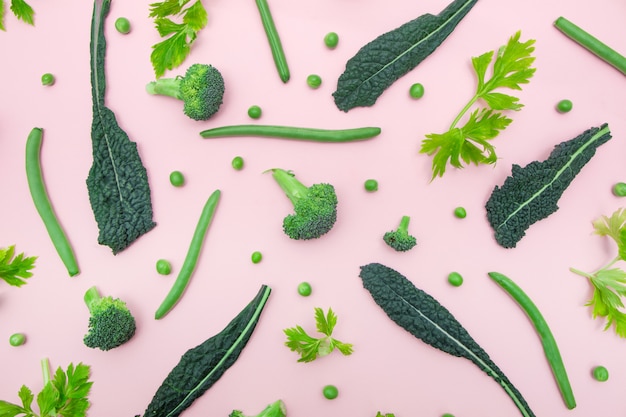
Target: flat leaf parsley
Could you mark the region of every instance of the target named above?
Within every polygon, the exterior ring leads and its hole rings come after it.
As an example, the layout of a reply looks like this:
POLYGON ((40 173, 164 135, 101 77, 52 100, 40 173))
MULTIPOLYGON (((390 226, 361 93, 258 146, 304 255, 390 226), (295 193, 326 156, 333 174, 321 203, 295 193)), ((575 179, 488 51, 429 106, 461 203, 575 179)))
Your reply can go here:
POLYGON ((499 88, 507 88, 521 91, 521 84, 528 83, 535 71, 531 66, 535 59, 531 54, 534 50, 534 39, 521 43, 519 30, 507 43, 496 52, 490 51, 472 59, 472 64, 477 76, 477 88, 475 94, 456 117, 447 132, 427 134, 419 152, 433 156, 432 167, 433 179, 444 174, 448 163, 457 168, 462 168, 464 164, 494 164, 497 159, 494 146, 488 141, 494 138, 513 121, 500 111, 512 110, 517 111, 523 107, 518 98, 494 91, 499 88), (463 126, 458 127, 465 114, 472 109, 480 99, 488 106, 472 110, 463 126), (491 79, 485 79, 488 68, 495 55, 491 79))
POLYGON ((31 270, 34 266, 37 256, 25 257, 23 252, 15 256, 15 245, 2 249, 0 247, 0 279, 2 279, 9 285, 20 287, 26 283, 25 279, 30 278, 32 274, 31 270))

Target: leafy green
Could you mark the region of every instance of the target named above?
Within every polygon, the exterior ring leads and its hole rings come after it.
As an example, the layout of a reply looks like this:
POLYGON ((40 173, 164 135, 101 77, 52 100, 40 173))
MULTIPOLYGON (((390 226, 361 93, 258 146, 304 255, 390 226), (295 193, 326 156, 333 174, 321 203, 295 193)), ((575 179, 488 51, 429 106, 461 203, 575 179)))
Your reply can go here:
MULTIPOLYGON (((28 3, 23 0, 11 0, 10 9, 13 13, 15 17, 30 25, 34 25, 34 10, 28 3)), ((5 6, 5 0, 0 0, 0 30, 6 31, 4 24, 5 6)))
POLYGON ((99 243, 110 247, 115 254, 123 250, 139 237, 154 227, 150 190, 146 170, 141 161, 136 145, 120 127, 113 112, 105 106, 105 65, 106 41, 104 35, 104 22, 110 7, 110 0, 95 0, 92 23, 91 46, 91 74, 93 109, 92 133, 93 161, 87 180, 88 193, 92 209, 99 228, 99 243))
POLYGON ((350 355, 353 351, 352 344, 344 343, 336 339, 331 337, 335 326, 337 322, 337 316, 330 307, 325 315, 322 309, 315 307, 316 330, 326 336, 319 338, 313 337, 307 334, 305 330, 300 326, 284 329, 287 339, 285 344, 291 351, 295 351, 302 356, 297 362, 310 362, 314 360, 319 356, 325 356, 329 354, 336 348, 344 355, 350 355))
POLYGON ((253 332, 272 289, 263 284, 254 299, 220 332, 184 354, 177 365, 171 371, 158 389, 144 413, 144 417, 174 417, 178 416, 214 384, 237 359, 247 343, 253 332))
POLYGON ((154 18, 155 27, 161 37, 168 37, 153 46, 150 58, 157 78, 163 76, 166 70, 170 70, 181 65, 190 53, 191 46, 197 37, 198 32, 206 26, 208 21, 208 16, 201 0, 197 0, 185 8, 191 0, 163 0, 165 1, 150 4, 150 17, 154 18), (179 17, 180 23, 174 21, 171 17, 179 17))
POLYGON ((523 107, 518 98, 494 91, 499 88, 521 90, 520 84, 527 84, 535 71, 531 66, 535 59, 531 54, 534 50, 534 40, 523 42, 519 40, 521 33, 517 32, 496 54, 491 79, 485 80, 487 69, 493 60, 494 54, 493 50, 472 59, 472 64, 477 76, 477 86, 475 94, 456 117, 447 132, 441 134, 435 133, 428 134, 422 142, 420 152, 433 156, 432 166, 433 178, 444 175, 448 163, 454 167, 461 168, 466 164, 494 164, 497 160, 495 149, 490 142, 494 138, 511 123, 512 119, 497 111, 513 110, 518 111, 523 107), (468 119, 462 127, 456 127, 465 114, 472 109, 480 99, 489 106, 475 109, 469 115, 468 119))
POLYGON ((363 282, 364 288, 368 290, 376 303, 380 306, 390 319, 410 333, 424 342, 438 349, 451 355, 468 359, 486 373, 497 381, 512 399, 524 417, 534 416, 527 403, 519 392, 479 345, 474 340, 467 331, 446 308, 430 295, 414 286, 412 282, 398 272, 386 266, 376 263, 372 263, 361 267, 360 276, 363 282))
POLYGON ((15 244, 4 249, 0 248, 0 279, 2 279, 9 285, 20 287, 26 283, 25 279, 30 278, 33 274, 29 271, 34 268, 37 257, 25 257, 24 253, 21 253, 15 256, 15 244))
POLYGON ((346 112, 355 107, 364 106, 372 106, 383 92, 397 80, 413 69, 439 47, 476 3, 477 0, 453 0, 439 15, 425 14, 394 29, 381 35, 361 48, 347 63, 344 71, 338 79, 337 88, 333 95, 335 103, 339 109, 346 112))
POLYGON ((526 229, 536 222, 545 218, 558 210, 558 201, 571 182, 584 166, 595 154, 597 148, 611 138, 610 130, 607 124, 589 129, 575 138, 556 145, 547 159, 541 162, 535 161, 522 168, 514 163, 511 174, 501 187, 496 186, 486 204, 487 218, 495 233, 495 239, 502 247, 509 248, 515 247, 525 234, 526 229))
POLYGON ((614 241, 617 247, 617 255, 607 264, 592 273, 587 273, 574 268, 569 268, 572 272, 588 278, 593 287, 593 297, 584 305, 592 307, 592 318, 604 317, 606 321, 605 330, 613 326, 616 334, 622 338, 626 338, 626 314, 623 310, 624 306, 623 297, 626 297, 626 271, 612 266, 619 261, 626 261, 626 209, 620 208, 613 213, 610 217, 602 216, 593 222, 594 232, 601 236, 608 236, 614 241))

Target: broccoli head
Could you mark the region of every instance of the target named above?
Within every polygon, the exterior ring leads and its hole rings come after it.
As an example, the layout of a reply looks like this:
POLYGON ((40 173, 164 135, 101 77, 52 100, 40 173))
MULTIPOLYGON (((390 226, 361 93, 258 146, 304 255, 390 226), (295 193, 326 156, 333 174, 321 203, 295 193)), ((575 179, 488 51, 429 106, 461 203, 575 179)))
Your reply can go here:
POLYGON ((84 295, 84 299, 90 313, 88 333, 85 335, 83 340, 85 345, 91 348, 96 348, 106 351, 117 347, 125 343, 132 338, 135 333, 136 327, 135 319, 127 307, 125 302, 119 299, 108 296, 102 297, 95 286, 88 289, 84 295))
POLYGON ((242 411, 234 410, 228 417, 286 417, 286 408, 284 403, 282 400, 278 400, 273 403, 269 405, 263 410, 255 416, 247 416, 242 413, 242 411))
POLYGON ((417 242, 415 237, 409 234, 408 229, 410 218, 409 216, 403 216, 397 229, 385 233, 383 237, 384 242, 395 250, 403 252, 411 249, 415 246, 417 242))
POLYGON ((176 98, 183 101, 183 113, 194 120, 207 120, 218 111, 223 101, 223 97, 225 90, 223 78, 221 74, 215 67, 205 64, 193 64, 187 70, 184 76, 180 76, 173 78, 161 78, 147 84, 146 89, 148 93, 156 95, 162 95, 176 98))
POLYGON ((283 229, 286 235, 295 240, 305 240, 318 238, 331 230, 336 221, 338 201, 334 187, 329 184, 314 184, 309 187, 302 184, 291 172, 280 169, 271 169, 273 177, 286 194, 293 204, 294 214, 287 215, 283 221, 283 229))

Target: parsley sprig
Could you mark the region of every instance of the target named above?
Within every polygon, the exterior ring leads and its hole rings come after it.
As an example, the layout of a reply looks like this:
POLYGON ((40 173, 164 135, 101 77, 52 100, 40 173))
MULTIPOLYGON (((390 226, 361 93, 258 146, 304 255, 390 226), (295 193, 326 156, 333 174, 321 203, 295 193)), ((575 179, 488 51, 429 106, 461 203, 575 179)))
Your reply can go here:
POLYGON ((593 297, 584 305, 592 307, 592 318, 604 317, 606 321, 605 330, 613 326, 617 335, 626 339, 626 315, 622 298, 626 296, 626 271, 614 266, 618 261, 626 261, 626 209, 620 208, 609 217, 602 216, 593 222, 594 233, 603 236, 608 236, 617 244, 617 255, 604 266, 591 273, 584 272, 574 268, 569 268, 573 272, 582 276, 588 278, 593 287, 593 297))
POLYGON ((352 344, 344 343, 336 339, 331 337, 335 326, 337 322, 337 316, 330 307, 325 315, 321 308, 315 308, 315 316, 317 331, 326 336, 319 338, 311 337, 301 326, 285 329, 284 330, 288 340, 284 344, 292 350, 298 352, 301 356, 298 362, 310 362, 314 360, 319 356, 325 356, 329 354, 336 348, 344 355, 349 355, 353 352, 353 348, 352 344))
MULTIPOLYGON (((30 25, 34 25, 34 10, 28 3, 23 0, 11 0, 10 9, 17 18, 30 25)), ((0 30, 6 31, 4 24, 5 6, 5 0, 0 0, 0 30)))
POLYGON ((26 283, 25 279, 29 278, 33 275, 30 271, 34 266, 37 256, 25 257, 24 253, 21 253, 15 256, 15 246, 13 245, 6 248, 0 248, 0 279, 2 279, 9 285, 20 287, 26 283))
POLYGON ((181 65, 190 53, 191 46, 196 39, 198 32, 206 26, 208 21, 207 11, 200 0, 196 0, 190 5, 191 0, 164 0, 164 1, 150 4, 150 17, 154 18, 155 27, 162 38, 167 38, 153 45, 150 58, 157 78, 163 76, 166 70, 170 70, 181 65), (172 19, 177 17, 178 23, 172 19))
POLYGON ((495 91, 500 88, 507 88, 521 91, 521 85, 529 82, 535 71, 531 66, 535 59, 531 54, 534 50, 534 40, 520 41, 521 32, 518 32, 509 39, 508 43, 497 51, 490 51, 472 59, 472 64, 477 77, 477 87, 474 95, 455 118, 447 132, 428 134, 422 142, 420 152, 433 156, 432 167, 432 179, 443 176, 448 164, 460 169, 466 164, 494 164, 497 160, 495 149, 490 142, 494 138, 511 123, 512 119, 500 112, 508 110, 519 111, 523 106, 516 97, 495 91), (487 71, 495 56, 491 78, 486 79, 487 71), (470 112, 464 125, 458 127, 467 112, 470 112), (480 99, 488 107, 476 106, 480 99))

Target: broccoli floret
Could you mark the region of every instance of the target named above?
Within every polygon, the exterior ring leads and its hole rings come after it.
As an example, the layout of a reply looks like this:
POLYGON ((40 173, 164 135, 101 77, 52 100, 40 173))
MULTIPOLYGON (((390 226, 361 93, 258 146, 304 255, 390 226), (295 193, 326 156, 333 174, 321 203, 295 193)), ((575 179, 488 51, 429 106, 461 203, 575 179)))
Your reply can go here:
POLYGON ((284 403, 282 400, 278 400, 273 403, 269 405, 263 410, 255 416, 248 416, 244 415, 242 411, 234 410, 228 417, 287 417, 286 408, 284 403))
POLYGON ((195 120, 207 120, 218 111, 223 101, 223 97, 225 89, 222 75, 215 67, 205 64, 193 64, 187 70, 184 76, 180 76, 173 78, 161 78, 147 84, 146 89, 148 93, 156 95, 162 95, 176 98, 184 102, 183 111, 185 115, 195 120))
POLYGON ((305 240, 318 238, 331 230, 337 219, 337 197, 334 187, 330 184, 320 183, 307 187, 294 177, 293 173, 280 169, 271 169, 273 177, 286 194, 293 204, 294 214, 287 215, 283 221, 283 229, 286 235, 295 240, 305 240))
POLYGON ((117 347, 125 343, 132 338, 135 333, 136 327, 135 319, 127 307, 125 302, 117 298, 113 298, 109 296, 102 297, 95 286, 88 289, 84 295, 84 299, 90 313, 88 333, 85 335, 83 340, 85 345, 91 348, 96 348, 106 351, 117 347))
POLYGON ((383 237, 384 242, 395 250, 403 252, 411 249, 415 246, 417 242, 415 237, 409 234, 408 229, 410 218, 409 216, 403 216, 397 229, 385 233, 383 237))

